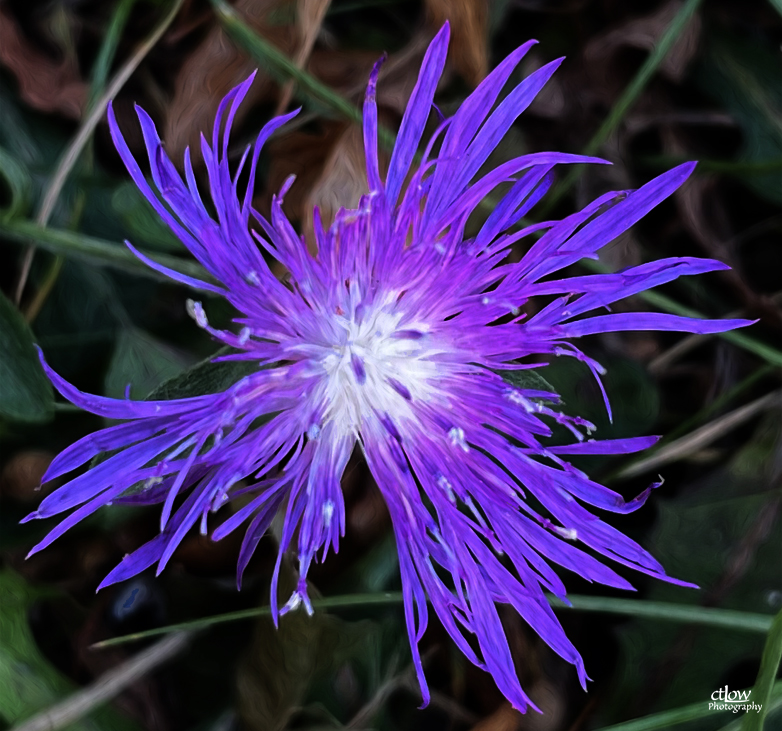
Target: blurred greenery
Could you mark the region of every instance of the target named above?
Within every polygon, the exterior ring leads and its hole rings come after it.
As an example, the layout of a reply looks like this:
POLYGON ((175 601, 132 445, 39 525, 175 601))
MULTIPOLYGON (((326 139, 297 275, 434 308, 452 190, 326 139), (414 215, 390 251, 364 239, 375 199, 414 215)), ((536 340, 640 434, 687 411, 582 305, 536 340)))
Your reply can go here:
POLYGON ((32 333, 19 312, 7 298, 0 292, 0 379, 0 416, 17 421, 30 421, 37 422, 49 420, 53 414, 53 389, 40 366, 34 344, 32 333))
MULTIPOLYGON (((56 669, 41 653, 28 624, 28 613, 35 602, 48 593, 31 587, 20 576, 9 570, 2 570, 0 574, 0 660, 0 719, 10 724, 15 724, 48 707, 76 689, 76 685, 56 669)), ((83 720, 63 727, 69 731, 136 731, 139 727, 109 708, 100 708, 83 720)))

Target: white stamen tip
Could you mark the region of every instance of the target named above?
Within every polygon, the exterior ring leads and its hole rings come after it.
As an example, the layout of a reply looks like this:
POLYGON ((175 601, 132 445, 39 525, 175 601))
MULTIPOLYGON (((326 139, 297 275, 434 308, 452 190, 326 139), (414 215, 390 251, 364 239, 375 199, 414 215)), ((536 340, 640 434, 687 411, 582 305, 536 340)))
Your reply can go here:
POLYGON ((202 328, 206 328, 209 324, 201 303, 188 299, 186 301, 186 309, 189 316, 196 321, 197 325, 202 328))
POLYGON ((445 491, 447 496, 449 500, 452 504, 456 504, 456 499, 451 482, 443 475, 440 475, 437 481, 438 486, 445 491))
POLYGON ((290 611, 293 611, 298 608, 302 600, 300 595, 298 592, 294 592, 288 601, 285 605, 283 609, 283 613, 286 613, 290 611))
POLYGON ((454 427, 448 432, 448 436, 453 446, 458 446, 465 452, 469 452, 469 447, 465 440, 465 434, 462 428, 454 427))
POLYGON ((571 541, 575 541, 578 539, 578 535, 576 529, 570 528, 565 528, 554 526, 554 529, 556 533, 567 540, 571 541))
POLYGON ((334 513, 335 505, 333 501, 327 500, 322 507, 323 521, 326 528, 330 527, 331 521, 334 513))

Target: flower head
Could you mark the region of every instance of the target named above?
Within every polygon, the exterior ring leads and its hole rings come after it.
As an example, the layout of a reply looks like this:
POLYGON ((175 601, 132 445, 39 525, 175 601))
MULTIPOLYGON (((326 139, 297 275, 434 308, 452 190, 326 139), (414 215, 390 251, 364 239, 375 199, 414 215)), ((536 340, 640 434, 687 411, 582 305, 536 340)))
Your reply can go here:
POLYGON ((186 285, 225 297, 239 312, 236 333, 212 328, 200 303, 187 302, 195 322, 235 352, 221 357, 253 362, 258 368, 223 392, 182 399, 135 402, 82 394, 43 364, 61 395, 90 412, 125 421, 79 440, 53 460, 45 480, 69 473, 103 452, 109 456, 47 496, 30 519, 69 513, 33 551, 40 550, 83 518, 110 502, 162 505, 160 535, 125 558, 100 585, 121 581, 155 564, 160 573, 185 534, 197 524, 206 533, 208 514, 243 495, 242 503, 211 534, 217 540, 246 525, 238 563, 238 579, 278 510, 284 515, 271 594, 273 617, 301 604, 311 611, 306 579, 311 564, 337 548, 346 526, 340 480, 353 449, 361 450, 388 506, 398 547, 406 621, 424 701, 429 697, 417 646, 428 624, 428 603, 468 660, 491 673, 505 696, 521 711, 532 704, 519 685, 496 605, 510 604, 553 650, 576 667, 582 686, 587 678, 581 658, 554 616, 543 591, 565 598, 566 590, 552 564, 608 586, 630 589, 630 584, 593 555, 676 584, 649 553, 591 513, 588 506, 623 514, 642 506, 654 484, 630 503, 567 463, 567 455, 624 454, 650 447, 656 437, 595 441, 589 421, 559 412, 557 393, 510 385, 502 373, 542 366, 551 355, 577 358, 599 379, 603 369, 573 343, 584 335, 623 330, 665 330, 710 334, 749 324, 743 320, 701 320, 655 313, 606 313, 612 302, 676 278, 726 268, 714 260, 672 257, 615 273, 561 278, 556 272, 596 253, 678 188, 692 172, 693 164, 679 166, 634 191, 609 192, 568 218, 519 227, 522 219, 548 190, 554 165, 602 160, 560 153, 536 153, 516 158, 478 176, 491 152, 559 65, 559 59, 534 72, 497 103, 500 91, 532 42, 508 56, 436 131, 419 162, 416 157, 446 58, 448 26, 431 43, 404 116, 385 179, 378 164, 375 89, 381 64, 372 70, 364 104, 364 136, 368 193, 325 225, 314 211, 315 256, 283 213, 283 197, 292 179, 273 200, 268 221, 252 208, 253 185, 262 144, 296 112, 268 122, 238 165, 249 168, 249 183, 242 193, 228 162, 228 141, 232 120, 253 79, 234 88, 219 105, 211 143, 201 142, 216 219, 202 202, 187 152, 184 181, 166 155, 150 117, 137 109, 156 192, 146 181, 109 110, 112 138, 138 189, 218 283, 199 281, 166 269, 134 250, 148 265, 186 285), (293 595, 278 609, 277 581, 282 555, 296 549, 300 579, 293 595), (501 183, 512 183, 475 235, 465 234, 466 222, 479 203, 501 183), (545 446, 555 423, 574 434, 568 446, 545 446), (523 306, 535 296, 547 296, 548 304, 529 316, 523 306), (519 261, 508 258, 512 245, 533 240, 519 261), (282 263, 289 274, 283 281, 270 270, 269 259, 282 263))

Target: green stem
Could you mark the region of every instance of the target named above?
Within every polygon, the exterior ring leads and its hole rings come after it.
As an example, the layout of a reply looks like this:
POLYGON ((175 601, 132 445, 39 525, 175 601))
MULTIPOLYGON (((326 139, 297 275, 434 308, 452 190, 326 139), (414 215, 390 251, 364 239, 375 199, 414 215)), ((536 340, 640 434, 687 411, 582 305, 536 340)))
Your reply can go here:
MULTIPOLYGON (((584 148, 583 154, 591 156, 597 152, 619 126, 627 113, 636 102, 672 48, 703 0, 686 0, 661 37, 633 79, 616 102, 603 122, 584 148)), ((542 217, 555 205, 580 177, 585 169, 581 164, 573 167, 565 178, 549 193, 537 214, 542 217)))
POLYGON ((90 88, 88 108, 92 108, 106 85, 111 67, 124 29, 133 6, 137 0, 119 0, 106 32, 98 55, 94 63, 90 88))
MULTIPOLYGON (((229 36, 269 71, 280 79, 294 81, 297 87, 296 93, 302 95, 342 117, 362 126, 363 118, 361 110, 348 100, 297 65, 274 45, 248 27, 241 17, 223 0, 211 0, 218 18, 229 36)), ((395 134, 386 128, 378 127, 378 137, 381 144, 391 150, 395 142, 395 134)))
POLYGON ((770 709, 775 680, 782 656, 782 611, 780 611, 774 619, 765 645, 757 678, 751 697, 752 702, 760 706, 760 710, 756 712, 746 712, 742 726, 742 731, 763 731, 765 719, 770 709))
MULTIPOLYGON (((60 229, 39 226, 30 221, 18 220, 0 220, 0 235, 6 239, 22 245, 30 244, 56 254, 80 258, 102 265, 147 277, 170 282, 169 278, 151 269, 138 259, 125 247, 120 244, 60 229)), ((209 282, 211 278, 201 265, 196 262, 165 254, 142 251, 145 255, 164 266, 183 274, 209 282)))
MULTIPOLYGON (((270 606, 265 606, 206 617, 104 640, 91 646, 95 650, 183 630, 192 630, 203 629, 218 624, 267 616, 271 615, 270 606)), ((345 595, 320 599, 312 599, 312 605, 317 610, 322 610, 374 606, 394 605, 401 604, 403 597, 401 592, 386 592, 382 593, 345 595)))
MULTIPOLYGON (((549 598, 553 608, 557 610, 611 613, 661 621, 700 624, 733 630, 766 633, 771 626, 772 617, 761 614, 658 602, 573 595, 569 597, 572 606, 568 607, 555 598, 549 598)), ((270 607, 265 606, 197 619, 109 639, 95 644, 93 648, 103 648, 144 639, 181 630, 203 629, 212 625, 270 615, 270 607)), ((339 609, 402 604, 403 598, 402 592, 384 592, 378 593, 345 595, 313 600, 313 607, 318 610, 339 609)))
MULTIPOLYGON (((183 0, 174 0, 169 12, 118 71, 109 85, 89 109, 77 132, 62 155, 45 191, 35 219, 39 225, 44 226, 48 223, 57 200, 67 178, 101 118, 110 100, 114 98, 141 62, 155 45, 177 15, 183 0)), ((15 291, 15 303, 20 303, 30 270, 36 246, 32 242, 25 253, 15 291)))

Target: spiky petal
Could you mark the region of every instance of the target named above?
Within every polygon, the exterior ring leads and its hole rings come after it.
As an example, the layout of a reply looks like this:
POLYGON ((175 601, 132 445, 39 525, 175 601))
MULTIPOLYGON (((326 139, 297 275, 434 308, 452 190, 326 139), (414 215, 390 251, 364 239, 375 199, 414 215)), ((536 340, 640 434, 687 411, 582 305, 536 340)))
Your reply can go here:
POLYGON ((161 217, 220 284, 202 283, 143 260, 185 285, 223 296, 239 311, 237 333, 211 328, 201 303, 187 302, 197 324, 259 369, 221 393, 169 401, 114 400, 81 393, 42 364, 61 395, 90 412, 126 422, 80 439, 55 459, 44 480, 72 472, 100 454, 110 455, 45 498, 30 519, 69 514, 33 551, 40 550, 77 522, 107 503, 162 504, 160 535, 125 558, 100 586, 124 580, 153 565, 161 571, 186 533, 197 524, 206 533, 207 515, 239 496, 251 496, 212 532, 216 540, 247 524, 239 559, 238 580, 277 511, 284 510, 277 564, 272 581, 273 618, 301 604, 311 612, 306 580, 309 567, 337 548, 346 528, 340 479, 353 449, 361 449, 388 506, 398 547, 408 633, 425 704, 429 697, 418 648, 431 608, 468 659, 492 674, 502 692, 519 711, 533 705, 520 687, 496 606, 509 603, 555 652, 575 666, 582 685, 587 679, 583 663, 546 601, 544 590, 564 599, 567 592, 553 564, 610 587, 632 589, 628 582, 593 555, 676 584, 648 552, 591 513, 588 506, 622 514, 641 507, 654 485, 629 502, 571 466, 563 455, 628 454, 653 445, 655 437, 594 441, 589 421, 559 412, 556 393, 510 386, 500 372, 541 365, 549 355, 581 360, 599 380, 602 368, 571 342, 590 333, 649 329, 711 334, 746 325, 746 320, 701 320, 648 312, 604 313, 613 302, 676 278, 727 268, 717 261, 687 258, 662 259, 617 273, 557 278, 557 272, 599 251, 676 190, 692 172, 693 164, 680 165, 636 190, 608 193, 566 219, 519 228, 518 224, 548 190, 555 165, 603 160, 559 153, 536 153, 515 158, 477 178, 491 152, 559 65, 558 60, 534 72, 497 103, 501 89, 532 43, 526 43, 499 65, 438 130, 419 164, 415 163, 447 52, 448 26, 432 41, 406 111, 385 180, 379 171, 375 91, 380 65, 373 69, 363 107, 368 189, 354 210, 341 210, 327 229, 314 211, 317 256, 311 254, 284 214, 281 200, 292 179, 272 202, 269 221, 252 209, 253 186, 262 143, 295 113, 270 121, 241 160, 249 166, 249 185, 241 195, 227 158, 231 122, 253 79, 231 90, 219 107, 211 143, 201 140, 215 219, 202 202, 187 152, 184 181, 167 157, 151 119, 138 108, 154 189, 129 151, 110 107, 109 123, 113 140, 136 185, 161 217), (298 554, 300 579, 294 594, 279 608, 276 586, 282 555, 291 548, 298 554), (477 205, 502 182, 512 184, 474 237, 465 235, 465 224, 477 205), (570 446, 545 446, 553 424, 564 425, 575 437, 570 446), (536 295, 554 298, 529 318, 525 304, 536 295), (520 261, 508 259, 510 247, 533 237, 520 261), (289 275, 283 283, 269 268, 270 257, 284 265, 289 275))

